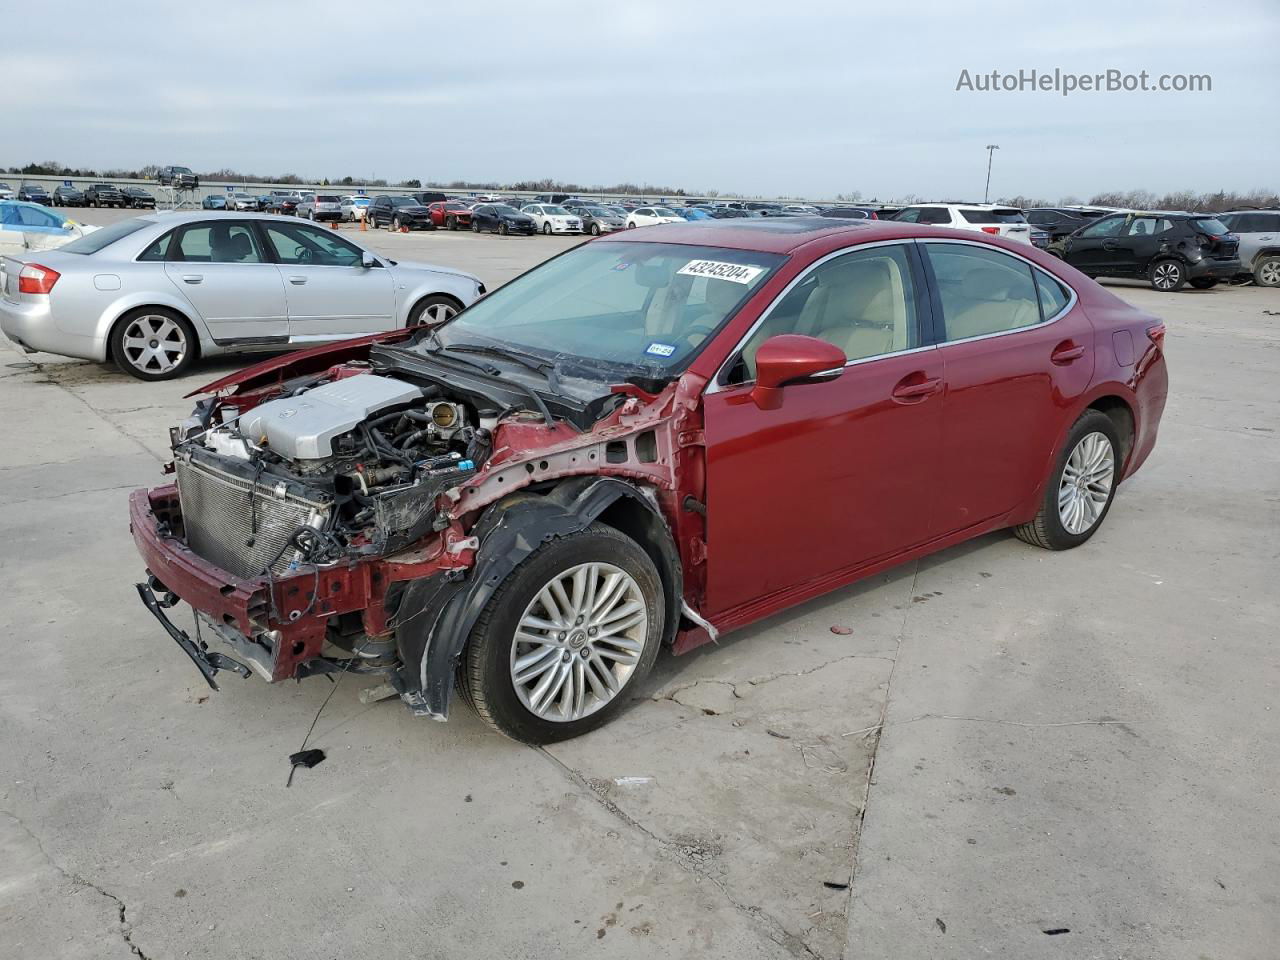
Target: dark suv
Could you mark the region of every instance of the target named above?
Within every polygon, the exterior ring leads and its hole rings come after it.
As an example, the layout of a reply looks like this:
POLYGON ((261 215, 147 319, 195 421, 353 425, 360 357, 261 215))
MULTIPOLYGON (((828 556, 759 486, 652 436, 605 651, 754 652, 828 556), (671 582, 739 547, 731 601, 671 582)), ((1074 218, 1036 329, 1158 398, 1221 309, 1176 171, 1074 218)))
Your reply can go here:
POLYGON ((1056 241, 1080 229, 1111 211, 1085 208, 1063 207, 1054 208, 1043 207, 1027 209, 1024 214, 1028 222, 1050 235, 1052 240, 1056 241))
POLYGON ((125 207, 127 203, 126 197, 113 185, 102 183, 88 185, 84 192, 86 206, 99 207, 125 207))
POLYGON ((1189 281, 1196 289, 1207 289, 1241 271, 1237 238, 1213 215, 1178 212, 1130 212, 1107 215, 1050 245, 1049 251, 1091 277, 1146 278, 1156 290, 1167 292, 1179 290, 1189 281))
POLYGON ((47 206, 53 206, 53 200, 44 187, 38 184, 24 184, 18 189, 17 200, 41 204, 47 206))
POLYGON ((431 230, 435 229, 427 207, 412 197, 408 196, 380 196, 375 198, 366 210, 366 218, 369 227, 374 228, 385 225, 397 231, 403 228, 431 230))

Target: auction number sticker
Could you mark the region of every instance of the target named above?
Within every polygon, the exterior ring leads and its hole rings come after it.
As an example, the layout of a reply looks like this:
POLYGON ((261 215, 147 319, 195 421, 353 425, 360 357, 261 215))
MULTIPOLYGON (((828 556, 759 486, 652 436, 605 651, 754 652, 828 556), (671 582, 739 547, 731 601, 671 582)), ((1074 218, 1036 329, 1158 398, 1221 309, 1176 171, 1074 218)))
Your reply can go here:
POLYGON ((766 268, 740 264, 707 260, 697 260, 690 262, 676 272, 680 275, 714 278, 744 284, 751 284, 766 268))

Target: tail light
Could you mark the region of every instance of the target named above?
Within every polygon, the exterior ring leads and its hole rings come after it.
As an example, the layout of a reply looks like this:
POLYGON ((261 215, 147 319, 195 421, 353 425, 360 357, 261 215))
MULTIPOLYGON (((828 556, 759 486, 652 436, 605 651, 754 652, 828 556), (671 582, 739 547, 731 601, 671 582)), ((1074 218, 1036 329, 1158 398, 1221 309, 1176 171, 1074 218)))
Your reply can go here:
POLYGON ((996 226, 981 226, 981 231, 987 234, 995 235, 999 235, 1000 231, 1000 228, 996 226))
POLYGON ((870 219, 879 219, 878 215, 874 212, 871 212, 869 216, 870 219))
POLYGON ((60 277, 58 272, 38 264, 28 264, 23 266, 19 274, 19 292, 30 294, 49 294, 60 277))
POLYGON ((1166 333, 1166 327, 1164 323, 1159 323, 1147 328, 1146 333, 1151 342, 1158 347, 1162 347, 1166 333))

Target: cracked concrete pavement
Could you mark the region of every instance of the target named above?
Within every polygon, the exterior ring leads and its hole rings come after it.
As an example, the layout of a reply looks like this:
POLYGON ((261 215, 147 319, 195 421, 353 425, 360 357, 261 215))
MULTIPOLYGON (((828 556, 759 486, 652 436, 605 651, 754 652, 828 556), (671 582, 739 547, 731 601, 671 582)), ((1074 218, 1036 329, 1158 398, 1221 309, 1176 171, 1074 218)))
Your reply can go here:
MULTIPOLYGON (((311 958, 328 956, 824 958, 1019 956, 1269 958, 1279 934, 1275 690, 1277 467, 1276 332, 1260 309, 1273 292, 1236 288, 1166 297, 1120 284, 1119 293, 1168 319, 1173 394, 1155 457, 1122 492, 1103 530, 1087 548, 1053 556, 997 534, 895 570, 749 628, 682 658, 664 658, 621 718, 591 736, 537 751, 497 738, 461 708, 446 726, 415 720, 395 702, 361 705, 355 678, 343 678, 311 737, 329 758, 284 789, 288 758, 332 687, 322 681, 276 686, 231 678, 213 695, 136 601, 130 586, 139 573, 124 517, 128 489, 158 481, 167 425, 189 409, 181 394, 238 363, 207 363, 180 384, 142 384, 93 365, 40 356, 36 365, 0 344, 0 569, 7 587, 0 620, 11 651, 0 689, 0 955, 21 958, 311 958)), ((374 236, 385 251, 452 263, 499 283, 567 242, 443 235, 374 236)))

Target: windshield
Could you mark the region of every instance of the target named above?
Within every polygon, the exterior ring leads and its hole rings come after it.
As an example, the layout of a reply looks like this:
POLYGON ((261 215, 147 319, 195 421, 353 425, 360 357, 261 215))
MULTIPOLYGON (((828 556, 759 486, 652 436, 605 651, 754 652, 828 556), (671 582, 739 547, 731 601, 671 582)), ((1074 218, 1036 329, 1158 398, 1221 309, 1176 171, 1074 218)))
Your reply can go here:
POLYGON ((678 216, 671 210, 664 207, 655 207, 653 210, 654 215, 658 216, 673 217, 678 216))
POLYGON ((596 217, 614 217, 613 213, 601 207, 588 207, 584 208, 589 215, 596 217))
POLYGON ((1215 218, 1204 218, 1192 220, 1193 227, 1199 232, 1214 236, 1220 236, 1229 232, 1226 226, 1219 220, 1215 218))
POLYGON ((661 377, 677 373, 753 292, 761 287, 786 258, 780 255, 723 248, 640 242, 584 244, 538 267, 484 297, 438 331, 445 344, 473 342, 478 335, 512 347, 618 367, 661 377))
POLYGON ((512 207, 505 204, 495 204, 492 209, 498 214, 509 214, 513 215, 519 212, 512 207))
POLYGON ((564 207, 557 205, 544 205, 543 210, 544 214, 551 215, 558 215, 562 216, 569 215, 569 211, 564 207))
POLYGON ((408 205, 417 205, 417 201, 407 197, 391 197, 389 200, 391 206, 398 207, 408 205))
POLYGON ((94 254, 111 244, 136 232, 153 223, 140 217, 117 222, 89 233, 57 249, 62 253, 83 254, 94 254))

